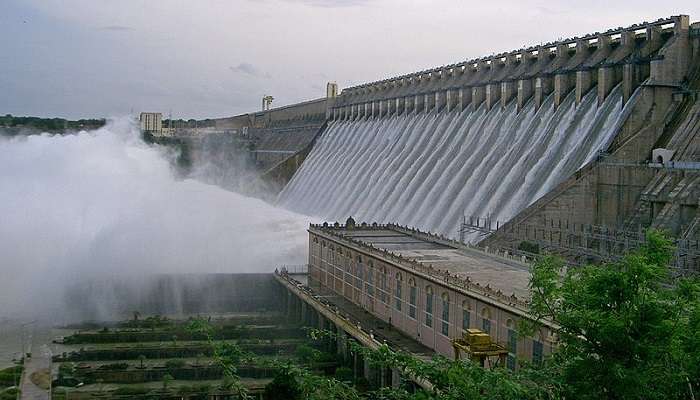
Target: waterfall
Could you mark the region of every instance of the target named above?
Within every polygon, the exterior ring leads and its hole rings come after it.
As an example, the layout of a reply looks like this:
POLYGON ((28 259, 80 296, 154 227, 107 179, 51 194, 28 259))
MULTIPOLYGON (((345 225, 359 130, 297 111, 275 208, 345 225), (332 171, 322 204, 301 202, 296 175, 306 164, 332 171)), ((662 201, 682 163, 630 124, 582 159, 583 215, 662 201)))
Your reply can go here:
POLYGON ((462 215, 489 216, 495 220, 506 221, 531 204, 591 160, 610 143, 622 123, 623 105, 621 89, 618 85, 601 105, 597 105, 597 92, 591 89, 577 106, 573 91, 555 108, 552 94, 537 108, 531 99, 518 113, 515 101, 488 109, 484 103, 475 108, 470 106, 461 111, 417 112, 386 117, 331 122, 304 163, 277 198, 279 204, 294 211, 332 221, 342 221, 351 215, 359 221, 394 222, 456 237, 462 215))

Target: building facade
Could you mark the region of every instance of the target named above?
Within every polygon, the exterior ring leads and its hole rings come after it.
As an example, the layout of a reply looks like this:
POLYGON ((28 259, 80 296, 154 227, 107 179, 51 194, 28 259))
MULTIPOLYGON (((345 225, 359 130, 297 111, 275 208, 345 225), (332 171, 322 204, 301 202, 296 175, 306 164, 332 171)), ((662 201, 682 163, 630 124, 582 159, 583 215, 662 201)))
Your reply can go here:
POLYGON ((493 341, 508 349, 507 366, 513 369, 517 368, 519 360, 538 362, 551 352, 556 343, 551 328, 545 324, 534 336, 518 335, 519 320, 530 318, 526 298, 529 273, 527 267, 510 258, 491 254, 442 238, 393 225, 355 225, 350 222, 345 225, 312 225, 309 230, 309 284, 312 289, 322 294, 341 296, 426 346, 447 357, 454 357, 453 340, 463 337, 467 329, 476 328, 488 333, 493 341))
POLYGON ((162 113, 142 112, 139 117, 141 131, 149 133, 155 136, 160 136, 162 132, 162 113))

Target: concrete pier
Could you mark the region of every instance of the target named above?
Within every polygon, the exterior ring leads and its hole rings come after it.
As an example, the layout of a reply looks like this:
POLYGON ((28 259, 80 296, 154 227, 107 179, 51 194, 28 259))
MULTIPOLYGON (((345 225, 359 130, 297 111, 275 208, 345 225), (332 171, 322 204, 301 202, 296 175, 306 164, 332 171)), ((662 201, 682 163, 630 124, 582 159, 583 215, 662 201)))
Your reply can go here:
POLYGON ((517 110, 520 111, 532 96, 533 92, 533 81, 530 79, 522 79, 517 82, 517 110))
POLYGON ((517 89, 515 81, 507 81, 501 83, 501 106, 504 107, 515 97, 517 96, 517 89))

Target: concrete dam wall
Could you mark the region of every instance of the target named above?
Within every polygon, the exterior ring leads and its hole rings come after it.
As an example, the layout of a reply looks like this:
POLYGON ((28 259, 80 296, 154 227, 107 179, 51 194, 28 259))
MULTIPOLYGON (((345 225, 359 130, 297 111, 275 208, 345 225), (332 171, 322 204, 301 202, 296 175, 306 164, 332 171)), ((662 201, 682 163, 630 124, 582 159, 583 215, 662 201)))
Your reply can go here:
POLYGON ((687 79, 692 57, 689 17, 679 16, 458 63, 345 89, 329 108, 329 124, 302 166, 279 196, 278 202, 290 209, 338 221, 352 215, 361 220, 398 223, 415 226, 456 237, 462 215, 483 215, 506 222, 581 170, 596 163, 599 155, 614 147, 646 158, 660 133, 652 129, 639 134, 645 114, 648 124, 665 118, 672 108, 674 94, 687 79))
POLYGON ((69 314, 65 317, 67 321, 102 320, 114 320, 130 317, 135 310, 143 314, 157 314, 173 316, 182 316, 198 314, 236 312, 250 312, 276 309, 279 303, 277 285, 272 274, 252 274, 186 274, 156 275, 147 277, 100 280, 77 284, 68 293, 65 299, 65 309, 69 310, 69 314), (84 299, 91 299, 88 303, 84 299))

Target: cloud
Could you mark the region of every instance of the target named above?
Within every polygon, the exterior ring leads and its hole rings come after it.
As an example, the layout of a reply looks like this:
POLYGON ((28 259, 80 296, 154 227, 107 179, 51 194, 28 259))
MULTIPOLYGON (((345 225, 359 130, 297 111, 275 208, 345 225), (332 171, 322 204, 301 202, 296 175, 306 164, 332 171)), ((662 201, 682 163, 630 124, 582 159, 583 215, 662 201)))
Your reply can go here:
POLYGON ((107 26, 104 26, 99 28, 100 30, 111 31, 129 31, 134 29, 132 28, 127 26, 117 25, 111 25, 107 26))
POLYGON ((271 79, 271 75, 268 73, 260 70, 252 64, 244 62, 236 66, 230 66, 229 69, 235 73, 239 73, 259 78, 271 79))
POLYGON ((288 2, 305 4, 314 7, 331 8, 350 7, 361 6, 369 3, 369 0, 283 0, 288 2))

